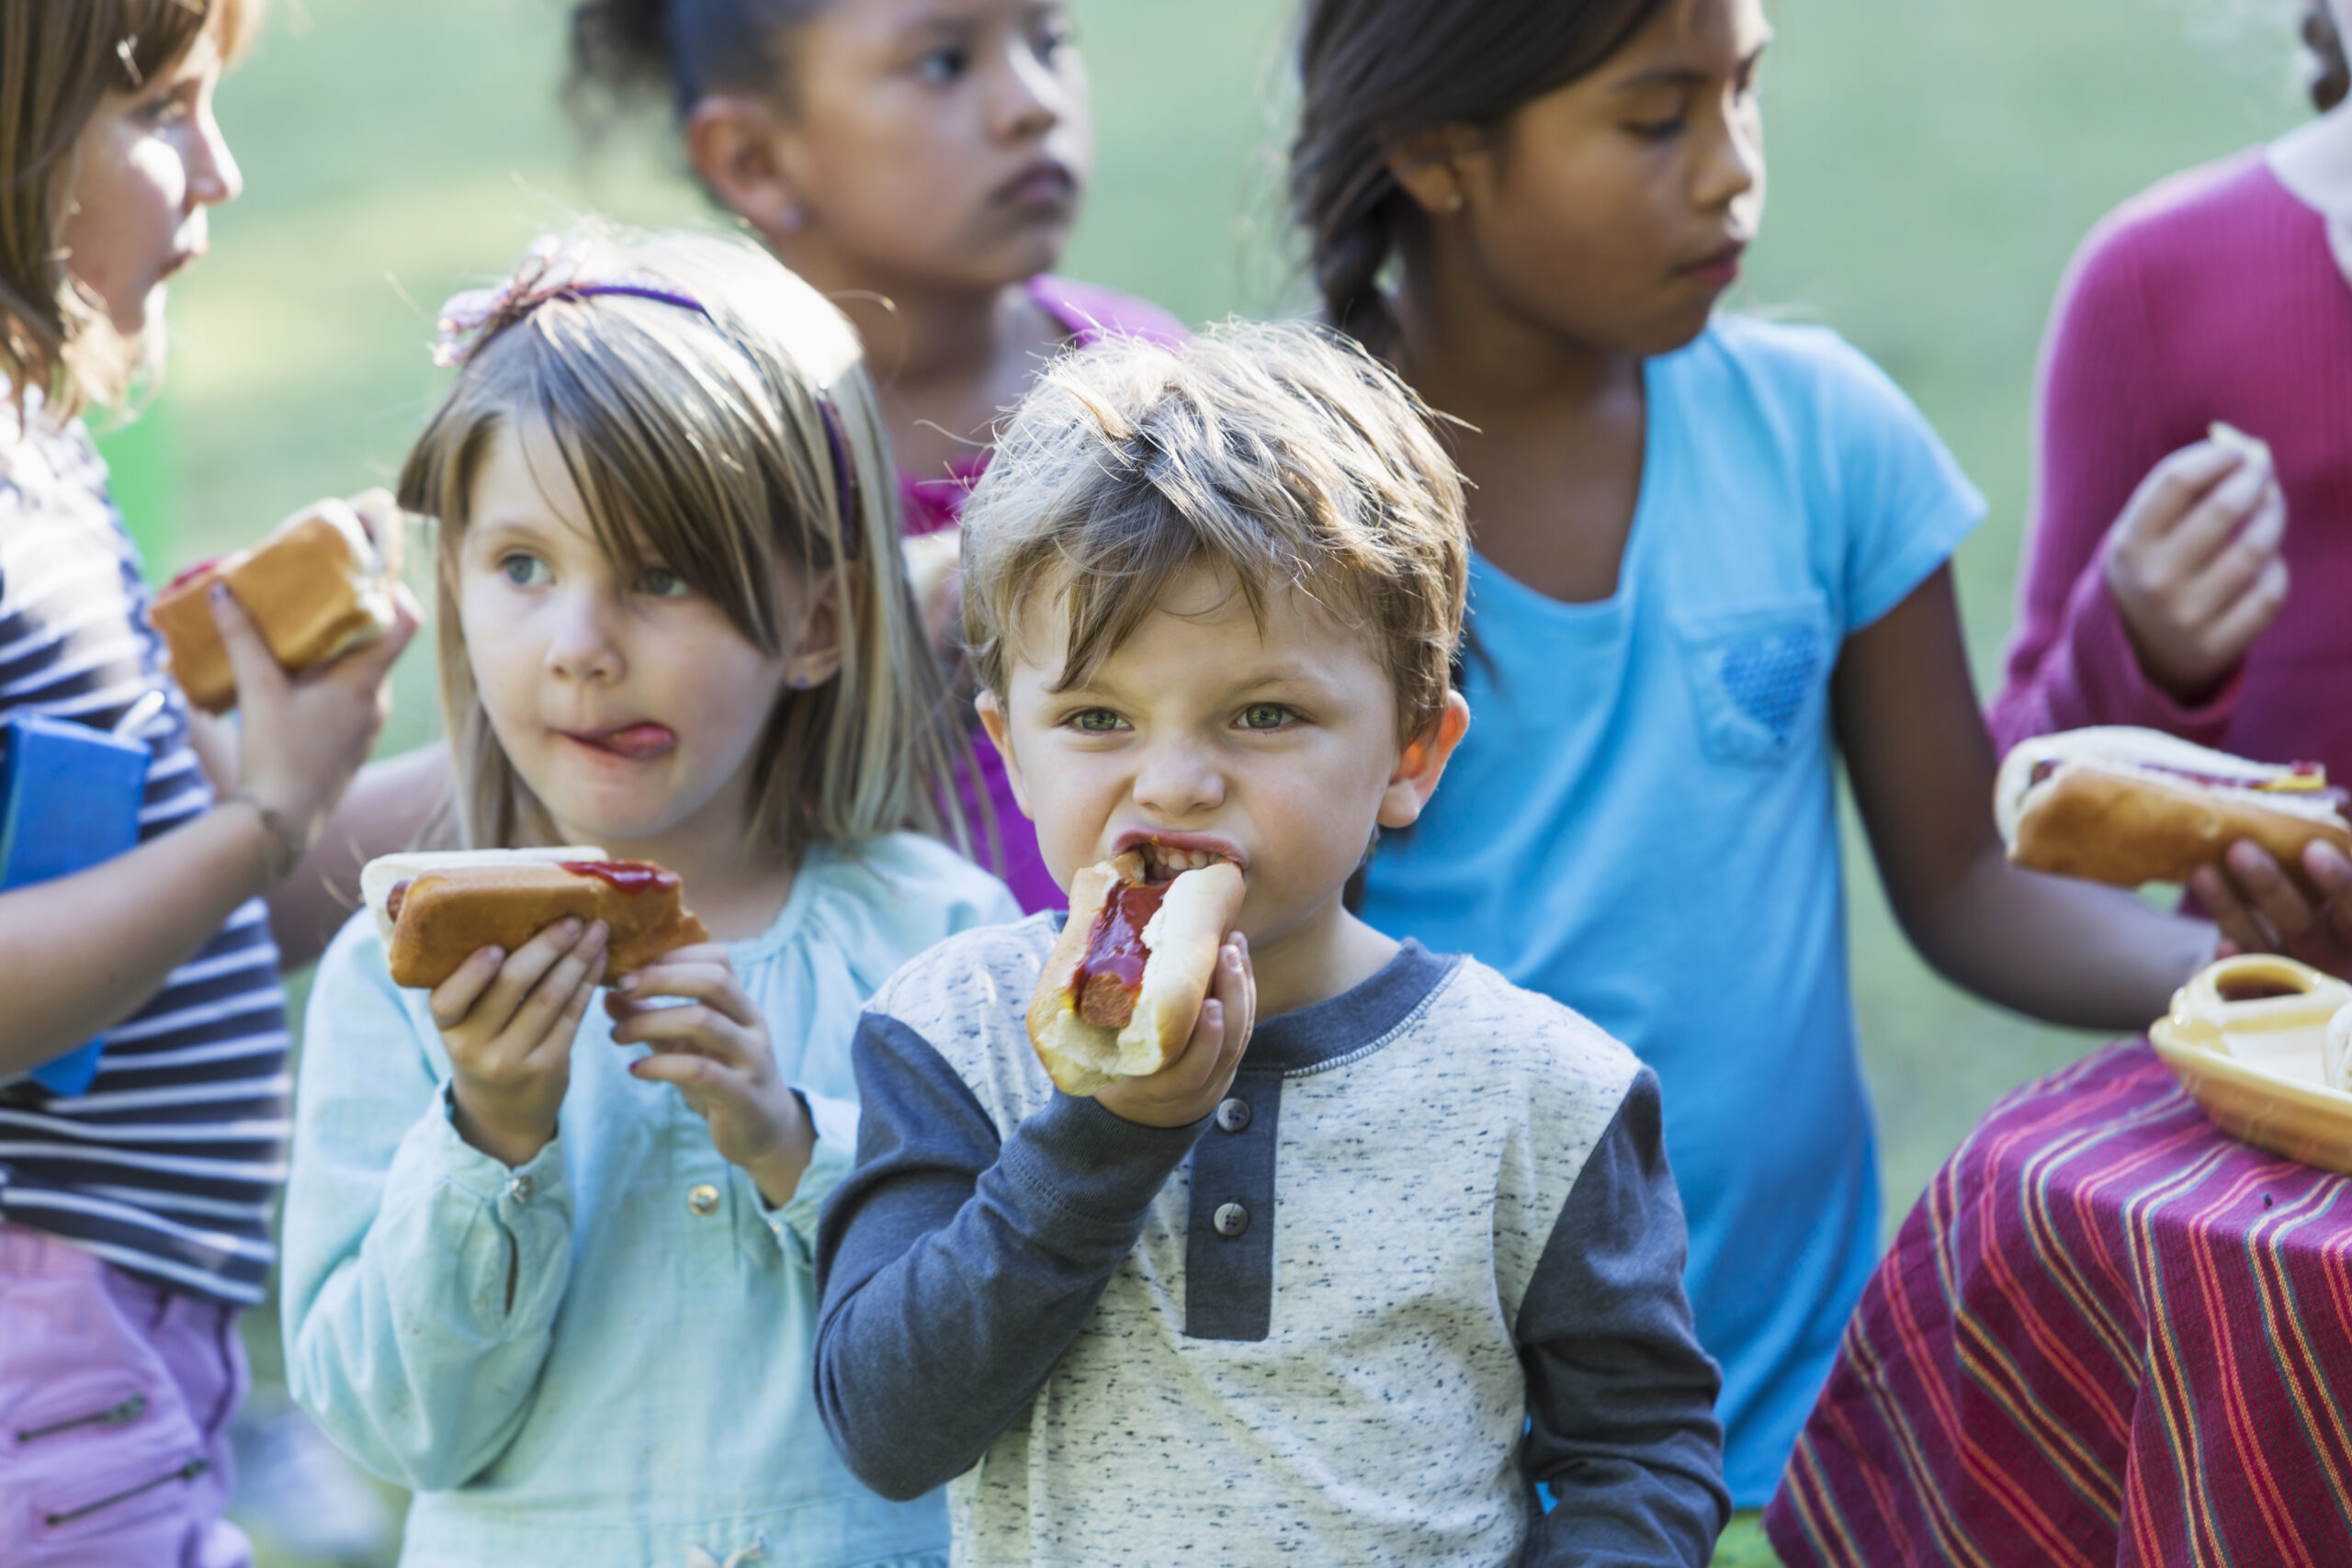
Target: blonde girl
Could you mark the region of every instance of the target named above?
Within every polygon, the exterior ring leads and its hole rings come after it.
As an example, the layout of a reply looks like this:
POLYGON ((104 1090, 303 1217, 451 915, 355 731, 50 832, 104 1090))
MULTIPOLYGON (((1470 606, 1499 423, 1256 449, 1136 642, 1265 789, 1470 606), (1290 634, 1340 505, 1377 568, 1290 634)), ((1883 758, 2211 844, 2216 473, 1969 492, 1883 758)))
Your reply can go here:
POLYGON ((485 948, 430 996, 394 989, 371 921, 355 920, 323 959, 311 1005, 285 1233, 288 1373, 296 1395, 363 1464, 413 1491, 404 1563, 921 1563, 942 1557, 945 1530, 934 1499, 886 1504, 835 1460, 809 1405, 810 1235, 817 1204, 847 1168, 855 1119, 847 1046, 862 999, 905 959, 956 931, 1014 914, 1002 886, 927 836, 947 770, 943 701, 900 562, 887 446, 855 337, 841 316, 792 274, 748 245, 685 235, 628 241, 587 231, 541 242, 502 288, 450 302, 443 354, 459 376, 403 468, 403 504, 438 517, 441 684, 465 840, 477 847, 581 842, 676 870, 714 939, 625 976, 604 974, 602 925, 558 924, 510 953, 485 948))
POLYGON ((327 669, 289 680, 232 599, 213 605, 236 675, 243 723, 235 732, 192 714, 143 615, 150 592, 80 415, 88 405, 120 402, 135 368, 159 365, 164 285, 207 249, 209 211, 236 197, 243 180, 213 113, 220 73, 258 23, 259 0, 0 0, 0 723, 49 730, 45 745, 106 756, 104 733, 125 741, 122 808, 138 813, 137 847, 79 874, 0 893, 0 1559, 14 1568, 71 1563, 196 1563, 226 1568, 250 1562, 245 1538, 222 1517, 232 1488, 226 1430, 245 1390, 237 1313, 262 1300, 273 1254, 268 1227, 285 1162, 288 1038, 279 964, 305 962, 304 922, 324 897, 316 846, 341 802, 337 842, 370 838, 345 795, 384 720, 385 676, 415 623, 327 669))

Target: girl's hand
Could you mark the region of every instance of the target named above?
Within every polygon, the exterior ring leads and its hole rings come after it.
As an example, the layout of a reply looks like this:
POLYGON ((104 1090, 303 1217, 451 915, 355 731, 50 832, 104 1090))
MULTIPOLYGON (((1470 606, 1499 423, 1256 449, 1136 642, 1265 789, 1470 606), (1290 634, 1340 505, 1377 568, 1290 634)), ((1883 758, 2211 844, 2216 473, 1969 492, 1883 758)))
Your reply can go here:
POLYGON ((2325 897, 2324 906, 2316 909, 2303 891, 2271 855, 2252 841, 2241 840, 2227 850, 2223 869, 2203 866, 2192 877, 2188 886, 2222 933, 2217 958, 2249 952, 2276 952, 2330 973, 2352 979, 2352 860, 2330 844, 2316 842, 2304 846, 2302 869, 2325 897))
POLYGON ((277 662, 247 611, 221 586, 212 588, 209 604, 234 675, 241 721, 238 792, 277 817, 299 850, 311 847, 379 734, 390 706, 390 670, 418 627, 422 612, 405 587, 395 588, 396 623, 384 637, 324 665, 291 676, 277 662))
POLYGON ((2185 448, 2162 461, 2143 482, 2108 537, 2104 563, 2107 584, 2149 679, 2178 701, 2194 702, 2212 691, 2275 617, 2288 591, 2288 570, 2278 552, 2287 519, 2283 497, 2269 463, 2207 441, 2185 448))
POLYGON ((1118 1080, 1096 1094, 1097 1102, 1125 1121, 1161 1129, 1186 1126, 1209 1113, 1227 1095, 1244 1053, 1254 1023, 1255 989, 1246 938, 1236 931, 1220 950, 1210 990, 1187 1044, 1175 1061, 1157 1074, 1118 1080))
POLYGON ((635 1077, 673 1084, 709 1127, 714 1145, 724 1158, 746 1170, 772 1208, 789 1201, 813 1153, 815 1134, 804 1105, 777 1072, 763 1016, 734 975, 724 946, 708 943, 676 949, 616 984, 605 998, 616 1044, 649 1044, 653 1054, 629 1064, 635 1077), (690 1005, 654 1005, 654 998, 684 998, 690 1005))
POLYGON ((456 1130, 469 1145, 514 1168, 527 1163, 555 1136, 559 1110, 568 1089, 570 1051, 586 1006, 602 976, 608 932, 602 920, 582 928, 578 919, 567 919, 543 931, 509 957, 494 946, 477 951, 429 997, 430 1010, 452 1062, 456 1130))

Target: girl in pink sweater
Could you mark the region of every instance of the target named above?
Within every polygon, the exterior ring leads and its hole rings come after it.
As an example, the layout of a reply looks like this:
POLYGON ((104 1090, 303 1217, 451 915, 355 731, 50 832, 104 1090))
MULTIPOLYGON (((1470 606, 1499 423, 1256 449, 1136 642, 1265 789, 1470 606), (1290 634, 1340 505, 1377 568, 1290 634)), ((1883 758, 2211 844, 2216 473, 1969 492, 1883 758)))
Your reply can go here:
MULTIPOLYGON (((2352 24, 2352 0, 2305 0, 2304 35, 2316 61, 2312 94, 2324 116, 2265 148, 2172 177, 2117 210, 2086 242, 2061 295, 2044 362, 2035 518, 2021 584, 2021 620, 1989 719, 2003 749, 2029 736, 2094 724, 2138 724, 2263 761, 2318 760, 2346 779, 2352 773, 2352 112, 2341 39, 2352 24), (2219 420, 2267 442, 2269 458, 2205 438, 2219 420)), ((2317 910, 2268 855, 2243 841, 2229 852, 2228 874, 2200 872, 2190 890, 2237 946, 2281 947, 2341 972, 2352 955, 2352 863, 2325 846, 2308 851, 2304 870, 2330 897, 2317 910)))
MULTIPOLYGON (((1175 341, 1183 328, 1162 310, 1140 300, 1050 276, 1075 220, 1092 155, 1087 79, 1061 0, 964 0, 948 6, 910 6, 893 0, 579 0, 572 7, 572 90, 655 88, 674 107, 686 156, 704 186, 786 264, 844 310, 865 341, 899 466, 909 563, 938 641, 954 654, 956 527, 965 496, 991 455, 995 423, 1054 353, 1114 334, 1175 341)), ((978 800, 987 799, 994 834, 979 856, 1030 911, 1064 906, 995 751, 975 728, 977 779, 966 781, 966 814, 979 829, 978 800)))

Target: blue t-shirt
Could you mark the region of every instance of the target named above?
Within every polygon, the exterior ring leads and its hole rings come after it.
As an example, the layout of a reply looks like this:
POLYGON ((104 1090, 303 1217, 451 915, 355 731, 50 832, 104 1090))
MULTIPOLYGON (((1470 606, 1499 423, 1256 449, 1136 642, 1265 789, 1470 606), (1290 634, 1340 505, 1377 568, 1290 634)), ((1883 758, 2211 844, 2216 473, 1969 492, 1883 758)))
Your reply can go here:
POLYGON ((1667 1145, 1690 1224, 1690 1289, 1702 1341, 1723 1363, 1727 1482, 1739 1506, 1768 1501, 1876 1258, 1879 1190, 1849 998, 1827 685, 1844 637, 1885 615, 1938 568, 1983 515, 1983 503, 1922 417, 1883 372, 1829 331, 1724 319, 1685 350, 1646 363, 1647 441, 1639 500, 1614 596, 1590 604, 1549 600, 1474 557, 1464 686, 1474 719, 1422 822, 1380 845, 1370 871, 1365 919, 1438 951, 1464 951, 1584 1012, 1654 1066, 1664 1087, 1667 1145))

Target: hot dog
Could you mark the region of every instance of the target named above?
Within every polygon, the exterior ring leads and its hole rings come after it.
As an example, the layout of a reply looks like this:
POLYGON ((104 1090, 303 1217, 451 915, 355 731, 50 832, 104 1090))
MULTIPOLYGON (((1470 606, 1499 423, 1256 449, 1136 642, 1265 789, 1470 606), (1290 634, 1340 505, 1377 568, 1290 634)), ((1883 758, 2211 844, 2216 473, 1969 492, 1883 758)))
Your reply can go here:
POLYGON ((2219 862, 2231 843, 2245 838, 2264 848, 2300 882, 2301 849, 2321 839, 2352 853, 2352 825, 2344 815, 2346 794, 2328 785, 2324 768, 2315 763, 2267 764, 2231 756, 2154 730, 2101 726, 2023 741, 2005 759, 1996 782, 1995 813, 2011 861, 2022 867, 2130 886, 2151 881, 2183 883, 2199 865, 2219 862))
POLYGON ((233 674, 211 616, 206 592, 214 581, 222 581, 253 618, 278 663, 294 672, 325 661, 389 632, 397 618, 392 589, 399 572, 399 532, 392 526, 379 545, 348 506, 334 502, 300 514, 254 547, 198 564, 173 580, 152 602, 148 615, 169 647, 174 673, 193 704, 209 713, 226 712, 237 703, 233 674))
POLYGON ((1239 910, 1245 888, 1238 867, 1223 861, 1182 872, 1167 882, 1148 881, 1144 852, 1132 850, 1078 873, 1072 881, 1070 915, 1046 963, 1025 1018, 1031 1042, 1056 1085, 1066 1093, 1089 1098, 1119 1078, 1159 1072, 1175 1060, 1190 1037, 1215 971, 1217 951, 1239 910))
POLYGON ((625 975, 677 947, 709 940, 705 927, 683 904, 681 881, 673 872, 645 863, 610 861, 600 848, 573 846, 546 850, 466 852, 381 857, 362 869, 362 893, 377 919, 392 979, 403 987, 436 987, 475 951, 492 944, 511 952, 553 923, 568 917, 608 924, 605 974, 625 975))

